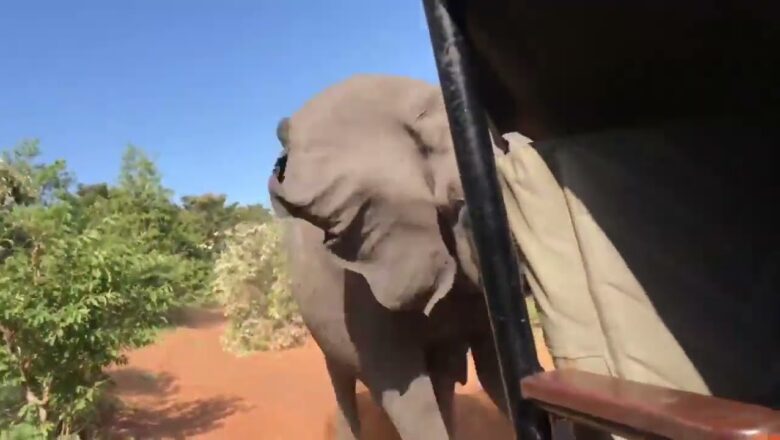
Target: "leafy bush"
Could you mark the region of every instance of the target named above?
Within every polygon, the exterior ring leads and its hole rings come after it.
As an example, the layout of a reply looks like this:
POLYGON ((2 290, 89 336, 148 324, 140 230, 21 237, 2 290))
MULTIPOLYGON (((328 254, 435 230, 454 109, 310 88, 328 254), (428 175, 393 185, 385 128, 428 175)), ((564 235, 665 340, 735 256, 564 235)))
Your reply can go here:
POLYGON ((17 414, 17 419, 33 424, 46 433, 55 432, 63 434, 79 431, 91 418, 91 412, 107 379, 102 370, 113 363, 123 361, 122 350, 150 343, 155 328, 164 322, 163 317, 173 299, 171 277, 176 262, 168 256, 141 248, 135 239, 114 233, 122 218, 108 217, 81 230, 75 221, 74 206, 66 202, 58 202, 48 206, 36 205, 17 207, 8 214, 6 221, 13 229, 25 231, 25 241, 16 244, 13 253, 4 260, 0 279, 0 384, 20 386, 25 393, 25 403, 17 414))
POLYGON ((62 161, 46 164, 37 162, 38 147, 36 142, 26 142, 0 158, 0 337, 0 438, 39 438, 73 435, 86 429, 93 420, 107 380, 102 370, 111 364, 123 362, 122 350, 150 343, 173 301, 175 288, 183 283, 181 257, 163 248, 156 247, 140 233, 138 218, 158 216, 166 211, 154 207, 130 214, 126 207, 138 205, 139 196, 124 189, 95 186, 70 193, 73 180, 62 161))
MULTIPOLYGON (((214 263, 224 245, 225 236, 220 232, 242 221, 263 222, 271 216, 261 205, 225 205, 226 196, 209 194, 184 197, 180 206, 171 201, 172 192, 163 186, 156 166, 140 149, 130 146, 123 158, 117 184, 79 184, 73 192, 75 178, 67 171, 65 162, 39 163, 37 141, 24 142, 12 151, 0 153, 0 440, 15 438, 75 438, 89 430, 101 409, 107 376, 102 371, 111 364, 124 362, 123 351, 151 342, 174 308, 210 302, 214 263)), ((248 304, 253 312, 238 312, 242 305, 228 306, 229 312, 241 319, 243 333, 259 334, 264 324, 296 319, 286 298, 275 293, 284 283, 283 276, 265 266, 278 264, 273 256, 259 273, 246 272, 258 287, 274 293, 248 304), (259 280, 265 275, 281 281, 259 280), (255 313, 258 306, 265 312, 255 313)), ((271 346, 290 345, 278 338, 285 332, 275 333, 271 346)), ((268 230, 260 234, 265 241, 268 230)))
POLYGON ((262 224, 243 222, 225 232, 225 248, 216 260, 213 294, 222 304, 230 325, 223 341, 229 348, 237 351, 258 350, 278 350, 300 345, 308 334, 290 292, 290 284, 283 247, 281 223, 273 220, 262 224))

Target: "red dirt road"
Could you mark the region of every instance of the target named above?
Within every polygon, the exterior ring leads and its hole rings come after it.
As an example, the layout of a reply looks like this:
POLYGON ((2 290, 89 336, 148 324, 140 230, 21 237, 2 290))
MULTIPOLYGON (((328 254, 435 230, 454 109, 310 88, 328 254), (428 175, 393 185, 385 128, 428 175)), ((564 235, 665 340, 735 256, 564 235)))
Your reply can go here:
MULTIPOLYGON (((224 320, 218 311, 203 311, 189 314, 185 325, 164 335, 157 344, 129 353, 129 364, 113 370, 111 374, 117 385, 115 391, 125 404, 110 427, 115 438, 156 439, 215 439, 320 440, 333 438, 332 424, 335 402, 320 351, 311 340, 302 348, 272 353, 260 353, 239 357, 223 350, 219 341, 224 328, 224 320)), ((511 428, 483 393, 470 365, 468 385, 459 388, 456 403, 457 437, 464 440, 488 438, 498 440, 512 438, 511 428)), ((399 439, 381 411, 371 401, 362 388, 359 395, 363 434, 363 438, 379 440, 399 439)), ((550 368, 551 360, 542 345, 538 343, 544 368, 550 368)))

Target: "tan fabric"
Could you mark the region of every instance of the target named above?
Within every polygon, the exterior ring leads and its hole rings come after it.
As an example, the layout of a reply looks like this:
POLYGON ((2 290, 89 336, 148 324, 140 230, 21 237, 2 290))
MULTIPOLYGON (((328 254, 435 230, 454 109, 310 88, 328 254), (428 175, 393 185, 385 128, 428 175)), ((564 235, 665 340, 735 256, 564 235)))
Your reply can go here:
MULTIPOLYGON (((676 131, 617 132, 533 145, 517 133, 505 135, 511 150, 495 157, 511 229, 527 265, 529 284, 539 304, 547 342, 558 367, 569 366, 647 383, 766 404, 775 403, 780 386, 780 363, 777 286, 744 285, 742 293, 727 283, 730 269, 750 271, 744 260, 752 258, 754 243, 724 220, 719 195, 725 190, 717 176, 704 173, 691 178, 691 159, 674 149, 676 131)), ((745 276, 743 280, 768 279, 756 273, 745 276)), ((776 255, 765 267, 778 268, 776 255)), ((722 142, 741 140, 724 136, 722 142)))
POLYGON ((544 335, 553 357, 570 359, 589 358, 581 367, 599 373, 607 373, 612 370, 607 366, 612 364, 593 301, 589 293, 586 276, 564 194, 551 172, 533 148, 528 145, 528 140, 516 133, 504 136, 511 146, 508 155, 498 155, 496 160, 509 221, 513 234, 528 265, 527 279, 543 314, 544 335))

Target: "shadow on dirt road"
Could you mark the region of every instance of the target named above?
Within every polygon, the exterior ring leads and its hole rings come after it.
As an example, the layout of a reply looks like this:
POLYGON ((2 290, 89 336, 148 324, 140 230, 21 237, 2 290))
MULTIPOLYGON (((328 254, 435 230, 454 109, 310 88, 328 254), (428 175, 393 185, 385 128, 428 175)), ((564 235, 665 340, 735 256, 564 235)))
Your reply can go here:
MULTIPOLYGON (((182 319, 182 326, 164 334, 157 343, 128 354, 128 364, 109 371, 115 383, 115 394, 123 401, 123 407, 116 413, 108 427, 111 439, 219 439, 318 440, 334 438, 333 425, 335 402, 321 353, 311 339, 303 347, 279 352, 256 353, 242 358, 224 351, 219 341, 226 325, 218 311, 189 311, 182 319)), ((468 385, 458 387, 455 406, 457 438, 463 440, 488 438, 498 440, 513 438, 510 426, 482 391, 470 364, 468 385)), ((384 413, 373 403, 365 390, 358 394, 364 438, 375 440, 397 440, 398 436, 384 413)), ((541 360, 546 367, 551 363, 546 357, 541 360)))

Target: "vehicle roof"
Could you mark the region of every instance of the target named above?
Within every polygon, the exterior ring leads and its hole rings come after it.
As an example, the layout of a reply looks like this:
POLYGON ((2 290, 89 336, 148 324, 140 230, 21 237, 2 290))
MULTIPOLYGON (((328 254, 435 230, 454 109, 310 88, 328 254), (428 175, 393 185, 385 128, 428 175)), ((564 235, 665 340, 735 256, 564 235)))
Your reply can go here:
POLYGON ((629 2, 612 0, 573 1, 503 0, 450 0, 451 13, 460 24, 470 44, 474 71, 482 100, 491 118, 502 132, 517 130, 535 139, 623 126, 642 125, 673 119, 717 116, 756 117, 778 114, 780 66, 780 2, 745 0, 708 1, 637 0, 629 2))

